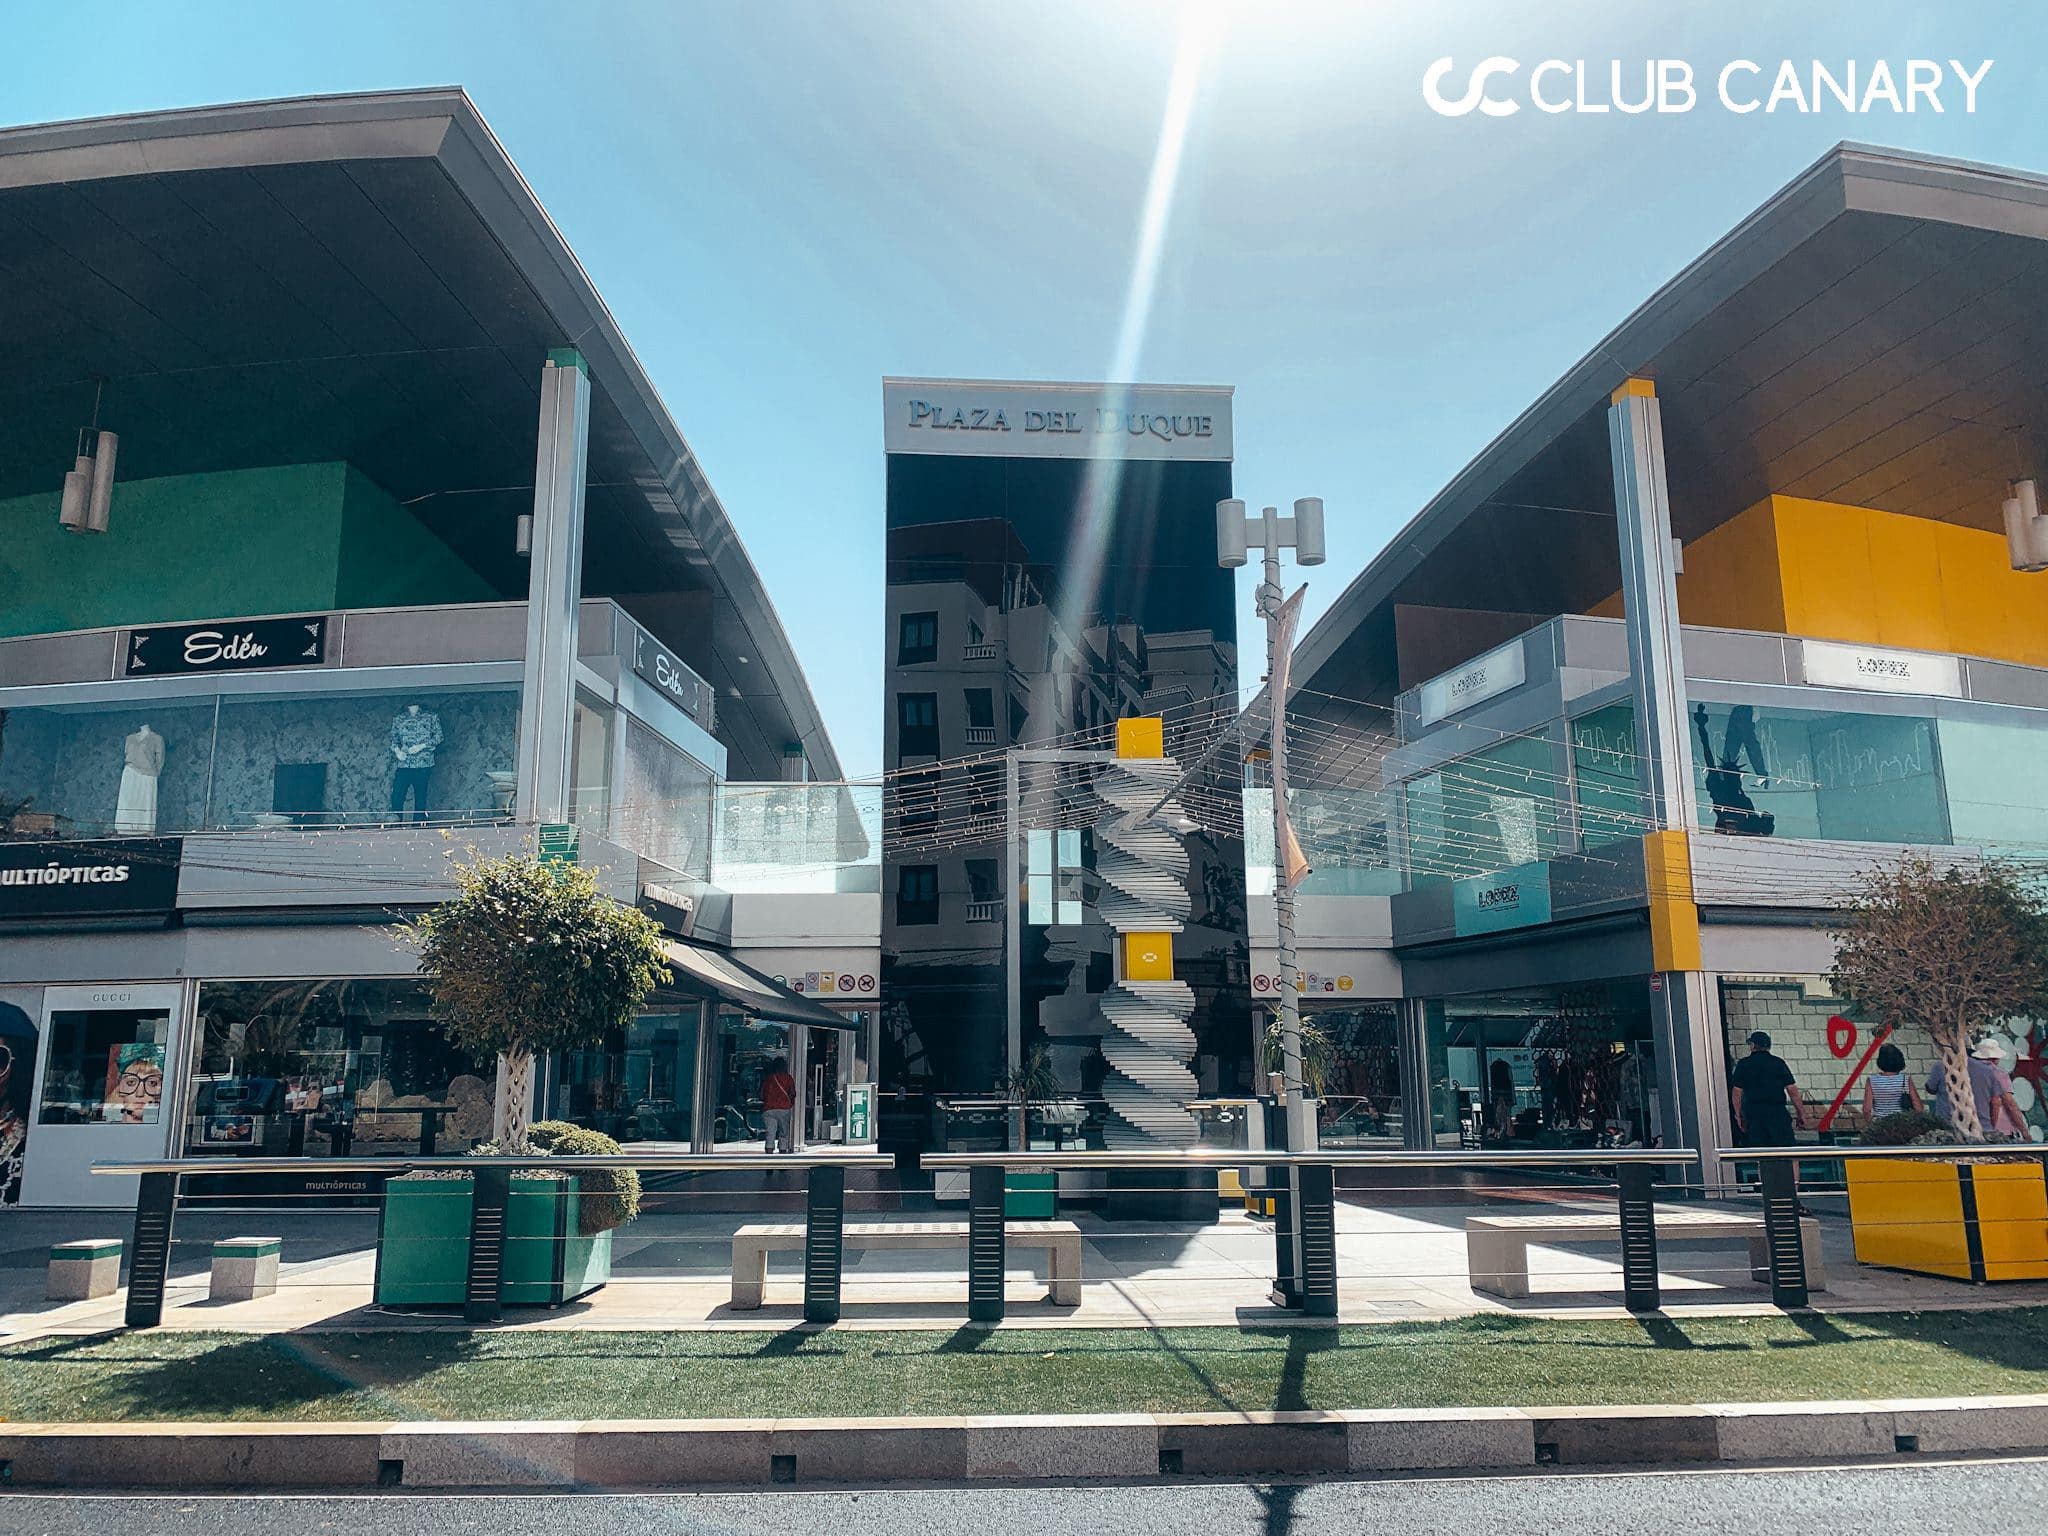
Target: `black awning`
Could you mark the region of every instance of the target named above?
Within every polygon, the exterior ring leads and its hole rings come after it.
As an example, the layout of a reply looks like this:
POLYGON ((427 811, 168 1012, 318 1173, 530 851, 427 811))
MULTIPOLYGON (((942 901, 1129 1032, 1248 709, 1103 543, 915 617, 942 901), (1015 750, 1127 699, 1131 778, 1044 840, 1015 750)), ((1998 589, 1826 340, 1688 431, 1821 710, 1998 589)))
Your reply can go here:
POLYGON ((682 941, 666 940, 662 945, 672 968, 699 990, 765 1018, 779 1022, 840 1029, 855 1029, 856 1021, 811 1000, 720 951, 682 941))

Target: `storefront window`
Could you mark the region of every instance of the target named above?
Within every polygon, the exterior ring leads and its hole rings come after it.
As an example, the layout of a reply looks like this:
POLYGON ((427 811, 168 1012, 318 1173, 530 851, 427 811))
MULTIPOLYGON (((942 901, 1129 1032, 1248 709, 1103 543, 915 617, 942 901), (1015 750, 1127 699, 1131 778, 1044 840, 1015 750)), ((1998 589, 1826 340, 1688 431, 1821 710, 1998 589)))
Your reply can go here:
POLYGON ((170 1009, 148 1006, 133 1008, 59 1009, 49 1013, 47 1048, 49 1055, 38 1118, 43 1125, 118 1124, 157 1124, 161 1120, 170 1030, 170 1009))
POLYGON ((1539 734, 1516 738, 1455 761, 1406 783, 1406 799, 1411 879, 1456 878, 1492 872, 1550 858, 1558 851, 1559 789, 1551 739, 1539 734))
POLYGON ((202 827, 213 764, 214 698, 192 701, 141 701, 0 710, 0 836, 54 838, 189 832, 202 827))
POLYGON ((191 1154, 366 1155, 419 1153, 431 1142, 437 1153, 460 1153, 492 1134, 495 1064, 474 1061, 448 1042, 421 983, 404 978, 206 983, 199 992, 200 1052, 186 1132, 187 1149, 191 1154))
POLYGON ((1625 701, 1576 717, 1569 726, 1581 850, 1588 850, 1609 843, 1642 837, 1648 826, 1637 770, 1637 746, 1633 705, 1625 701))
POLYGON ((1309 1021, 1329 1039, 1332 1059, 1319 1110, 1319 1139, 1322 1146, 1346 1148, 1396 1148, 1403 1145, 1402 1076, 1397 1018, 1393 1006, 1314 1012, 1309 1021))
POLYGON ((223 696, 208 819, 211 827, 376 825, 395 821, 482 822, 510 814, 517 741, 518 690, 497 687, 426 692, 223 696))
POLYGON ((631 849, 674 870, 708 879, 711 865, 713 773, 639 721, 627 717, 623 783, 618 788, 618 840, 631 849))
POLYGON ((649 1142, 691 1144, 694 1131, 701 1003, 689 1000, 658 1001, 602 1049, 568 1053, 556 1059, 550 1086, 547 1115, 596 1129, 622 1143, 649 1142))
POLYGON ((763 1142, 765 1137, 761 1083, 777 1060, 788 1068, 791 1030, 787 1024, 757 1019, 734 1010, 722 1008, 718 1011, 714 1044, 714 1112, 712 1141, 716 1144, 763 1142))
POLYGON ((1691 720, 1697 798, 1703 825, 1729 835, 1908 843, 1947 844, 1951 838, 1933 719, 1912 716, 1766 709, 1748 705, 1698 704, 1691 720))
POLYGON ((1651 1144, 1660 1133, 1647 983, 1640 978, 1520 993, 1452 998, 1430 1008, 1429 1025, 1434 1129, 1440 1144, 1574 1148, 1651 1144))

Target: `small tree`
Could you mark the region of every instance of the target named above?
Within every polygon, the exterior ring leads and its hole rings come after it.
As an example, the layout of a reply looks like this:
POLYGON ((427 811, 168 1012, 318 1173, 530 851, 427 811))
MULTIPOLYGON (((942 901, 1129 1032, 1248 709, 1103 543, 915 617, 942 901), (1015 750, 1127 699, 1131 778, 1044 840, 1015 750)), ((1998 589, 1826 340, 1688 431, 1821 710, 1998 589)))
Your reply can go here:
POLYGON ((504 1057, 508 1092, 498 1107, 497 1139, 509 1147, 526 1142, 526 1105, 534 1053, 594 1046, 607 1031, 627 1026, 667 969, 658 927, 650 918, 601 894, 591 873, 574 865, 545 864, 525 855, 474 862, 457 870, 457 898, 414 920, 409 931, 432 992, 434 1009, 456 1044, 479 1055, 504 1057))
POLYGON ((1985 1140, 1970 1086, 1968 1055, 1972 1029, 2002 1018, 2039 1012, 2048 999, 2048 904, 2010 866, 1988 860, 1974 866, 1938 870, 1925 856, 1910 855, 1867 873, 1860 896, 1844 910, 1836 928, 1839 945, 1832 979, 1836 991, 1875 1022, 1896 1028, 1916 1026, 1928 1031, 1942 1061, 1953 1125, 1963 1142, 1985 1140))
POLYGON ((1029 1049, 1023 1062, 1012 1069, 1005 1082, 1005 1091, 1012 1104, 1013 1128, 1017 1151, 1029 1150, 1029 1114, 1034 1105, 1045 1104, 1056 1098, 1060 1090, 1057 1074, 1050 1061, 1049 1048, 1043 1044, 1036 1044, 1029 1049))

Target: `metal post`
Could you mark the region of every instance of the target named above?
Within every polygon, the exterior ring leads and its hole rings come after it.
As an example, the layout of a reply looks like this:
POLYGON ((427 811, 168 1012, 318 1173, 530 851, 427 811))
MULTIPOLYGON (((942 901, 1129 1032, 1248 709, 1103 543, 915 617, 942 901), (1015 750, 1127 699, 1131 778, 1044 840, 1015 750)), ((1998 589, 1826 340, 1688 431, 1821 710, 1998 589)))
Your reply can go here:
POLYGON ((1655 1229, 1653 1168, 1644 1164, 1622 1164, 1618 1170, 1621 1247, 1625 1303, 1631 1313, 1651 1313, 1661 1309, 1660 1278, 1655 1229))
POLYGON ((1307 1315, 1333 1317, 1338 1313, 1334 1205, 1334 1169, 1326 1163, 1300 1167, 1297 1181, 1300 1194, 1299 1243, 1303 1266, 1300 1272, 1300 1307, 1307 1315))
POLYGON ((551 350, 541 373, 526 640, 519 728, 515 817, 520 822, 559 822, 568 820, 575 667, 577 653, 591 390, 584 358, 572 348, 551 350))
MULTIPOLYGON (((1258 609, 1266 622, 1268 692, 1271 712, 1269 743, 1274 844, 1275 917, 1284 1104, 1284 1151, 1307 1150, 1313 1138, 1302 1121, 1307 1107, 1301 1060, 1298 964, 1294 941, 1294 896, 1288 862, 1286 699, 1282 677, 1281 634, 1280 533, 1277 508, 1263 509, 1263 578, 1257 594, 1258 609)), ((1299 1217, 1284 1226, 1291 1252, 1283 1269, 1287 1278, 1304 1274, 1299 1217)), ((1300 1177, 1291 1164, 1285 1178, 1291 1209, 1300 1211, 1300 1177)), ((1284 1294, 1293 1289, 1283 1277, 1275 1287, 1284 1294)))
POLYGON ((975 1166, 970 1170, 968 1259, 969 1267, 969 1319, 975 1322, 1000 1323, 1005 1313, 1004 1276, 1006 1261, 1006 1240, 1004 1222, 1005 1170, 999 1166, 975 1166))
POLYGON ((469 1252, 465 1287, 464 1322, 474 1324, 498 1321, 502 1316, 502 1296, 506 1216, 511 1170, 500 1167, 479 1167, 473 1185, 469 1252))
POLYGON ((1759 1158, 1766 1240, 1773 1303, 1781 1308, 1804 1309, 1809 1305, 1798 1196, 1796 1158, 1759 1158))
POLYGON ((421 1125, 418 1151, 423 1156, 435 1156, 436 1148, 439 1113, 436 1109, 429 1108, 421 1110, 421 1125))
POLYGON ((131 1252, 131 1269, 124 1323, 131 1328, 153 1328, 161 1323, 180 1176, 174 1173, 144 1173, 139 1178, 131 1252))
POLYGON ((806 1213, 804 1318, 807 1323, 826 1324, 840 1321, 845 1203, 845 1170, 839 1166, 817 1165, 809 1169, 806 1213))

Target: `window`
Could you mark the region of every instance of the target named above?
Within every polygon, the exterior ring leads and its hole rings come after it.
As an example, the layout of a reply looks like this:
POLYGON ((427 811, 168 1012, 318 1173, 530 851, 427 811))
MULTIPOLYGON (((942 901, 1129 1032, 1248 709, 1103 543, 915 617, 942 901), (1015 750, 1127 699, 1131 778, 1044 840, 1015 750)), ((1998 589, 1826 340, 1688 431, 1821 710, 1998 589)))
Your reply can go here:
POLYGON ((922 755, 937 755, 940 749, 937 715, 937 695, 932 693, 906 693, 897 695, 898 746, 899 758, 922 755))
POLYGON ((1405 788, 1411 877, 1416 880, 1481 874, 1549 858, 1556 852, 1559 799, 1550 740, 1541 734, 1508 740, 1408 782, 1405 788))
POLYGON ((994 722, 992 690, 985 688, 965 689, 966 723, 971 728, 992 729, 994 722))
POLYGON ((431 998, 412 978, 206 982, 199 991, 201 1046, 186 1131, 186 1150, 197 1155, 254 1151, 276 1155, 415 1155, 430 1143, 440 1153, 460 1153, 491 1134, 495 1088, 488 1066, 454 1047, 432 1015, 431 998))
POLYGON ((1570 723, 1572 770, 1577 800, 1581 850, 1642 836, 1649 826, 1637 777, 1637 750, 1632 702, 1620 702, 1575 718, 1570 723))
POLYGON ((937 614, 933 612, 900 614, 899 626, 897 664, 904 665, 931 662, 937 659, 937 614))
POLYGON ((1764 709, 1752 705, 1698 704, 1691 720, 1696 792, 1702 824, 1724 834, 1901 843, 1947 844, 1951 835, 1933 719, 1906 715, 1764 709))
POLYGON ((999 900, 998 887, 997 861, 992 859, 970 858, 965 861, 965 868, 969 889, 969 900, 975 903, 985 903, 999 900))
POLYGON ((156 1124, 161 1118, 170 1020, 168 1011, 162 1007, 54 1010, 49 1017, 47 1063, 39 1116, 41 1124, 156 1124))
POLYGON ((908 865, 900 867, 897 897, 897 924, 901 926, 937 924, 938 918, 938 869, 932 865, 908 865))

